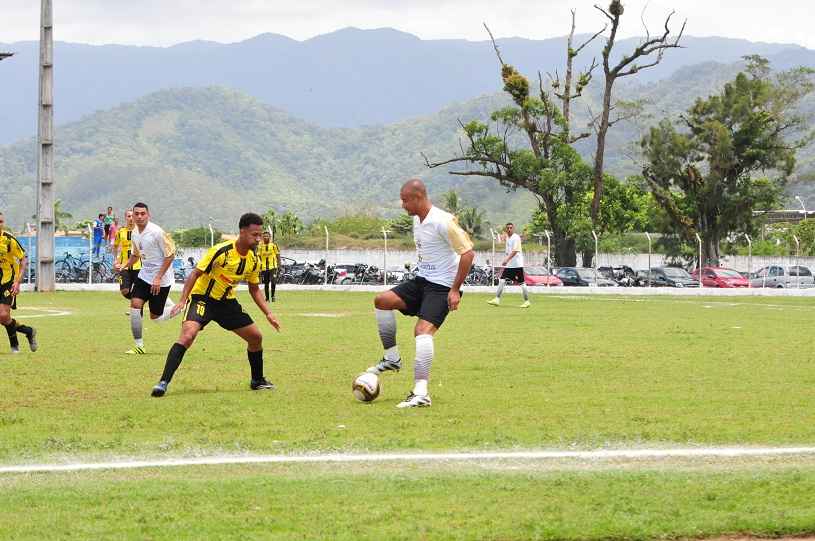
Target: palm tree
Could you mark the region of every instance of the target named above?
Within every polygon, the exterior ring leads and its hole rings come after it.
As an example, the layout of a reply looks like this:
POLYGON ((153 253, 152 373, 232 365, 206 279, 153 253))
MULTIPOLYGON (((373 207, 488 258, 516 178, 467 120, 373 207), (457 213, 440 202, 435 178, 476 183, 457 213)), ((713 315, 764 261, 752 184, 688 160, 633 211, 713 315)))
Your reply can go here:
MULTIPOLYGON (((62 230, 67 237, 71 226, 64 220, 72 219, 73 217, 71 213, 62 210, 61 205, 61 200, 57 199, 54 204, 54 214, 55 230, 62 230)), ((37 220, 37 215, 31 215, 32 220, 37 220)))
POLYGON ((475 207, 466 207, 459 213, 459 219, 461 227, 472 237, 481 237, 484 231, 485 217, 486 212, 475 207))

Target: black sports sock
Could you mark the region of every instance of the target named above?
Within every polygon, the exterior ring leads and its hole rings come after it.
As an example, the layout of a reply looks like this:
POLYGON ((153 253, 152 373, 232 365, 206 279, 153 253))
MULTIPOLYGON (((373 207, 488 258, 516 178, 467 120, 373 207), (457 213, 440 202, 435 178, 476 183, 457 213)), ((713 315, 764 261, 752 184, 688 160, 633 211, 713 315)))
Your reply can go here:
POLYGON ((13 348, 19 348, 19 342, 16 333, 16 321, 12 320, 12 321, 4 325, 8 334, 10 346, 13 348))
POLYGON ((270 284, 269 280, 264 280, 264 284, 265 300, 268 302, 270 298, 270 284))
POLYGON ((263 350, 255 351, 247 351, 247 355, 249 362, 251 370, 251 376, 252 380, 261 380, 264 378, 263 363, 263 350))
POLYGON ((273 279, 271 282, 271 299, 274 299, 275 297, 276 285, 276 279, 273 279))
POLYGON ((174 343, 168 353, 163 373, 161 377, 161 381, 170 382, 174 374, 180 365, 187 350, 187 348, 178 343, 174 343))

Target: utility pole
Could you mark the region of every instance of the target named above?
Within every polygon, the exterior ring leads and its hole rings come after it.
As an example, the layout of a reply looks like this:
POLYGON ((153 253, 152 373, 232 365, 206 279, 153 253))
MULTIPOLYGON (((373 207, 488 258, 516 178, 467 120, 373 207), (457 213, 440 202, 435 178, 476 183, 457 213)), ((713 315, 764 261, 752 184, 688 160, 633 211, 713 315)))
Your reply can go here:
POLYGON ((54 148, 53 105, 53 21, 52 0, 41 0, 40 68, 39 73, 38 156, 37 240, 37 260, 36 289, 41 292, 54 290, 54 186, 54 148))

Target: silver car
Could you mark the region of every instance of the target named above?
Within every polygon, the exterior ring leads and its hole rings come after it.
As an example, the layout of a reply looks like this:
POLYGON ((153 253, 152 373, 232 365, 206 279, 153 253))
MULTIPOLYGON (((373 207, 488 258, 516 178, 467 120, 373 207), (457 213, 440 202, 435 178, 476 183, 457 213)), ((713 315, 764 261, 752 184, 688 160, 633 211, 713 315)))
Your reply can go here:
POLYGON ((758 288, 762 287, 781 288, 810 288, 815 286, 815 280, 809 268, 801 265, 784 266, 778 265, 771 265, 761 269, 750 277, 751 287, 758 288))

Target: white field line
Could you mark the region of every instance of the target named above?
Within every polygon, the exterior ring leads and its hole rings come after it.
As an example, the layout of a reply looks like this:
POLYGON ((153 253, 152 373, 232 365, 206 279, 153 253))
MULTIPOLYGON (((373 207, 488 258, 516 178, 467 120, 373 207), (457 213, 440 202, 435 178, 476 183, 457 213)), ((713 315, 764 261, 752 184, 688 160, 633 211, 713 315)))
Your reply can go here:
POLYGON ((797 455, 815 455, 815 447, 779 447, 775 448, 727 447, 707 448, 641 449, 626 449, 583 451, 555 451, 472 452, 428 453, 323 454, 291 455, 226 455, 202 457, 147 460, 130 460, 84 463, 42 464, 0 466, 0 474, 19 473, 36 473, 176 467, 218 465, 332 463, 366 463, 411 461, 411 462, 484 461, 496 460, 555 461, 570 460, 574 461, 613 460, 617 459, 654 460, 685 458, 717 458, 767 457, 797 455))
POLYGON ((24 312, 31 310, 31 311, 44 312, 44 313, 32 315, 14 315, 18 319, 28 319, 48 317, 53 317, 68 316, 72 315, 72 311, 61 309, 53 309, 37 307, 23 307, 18 310, 24 312))

